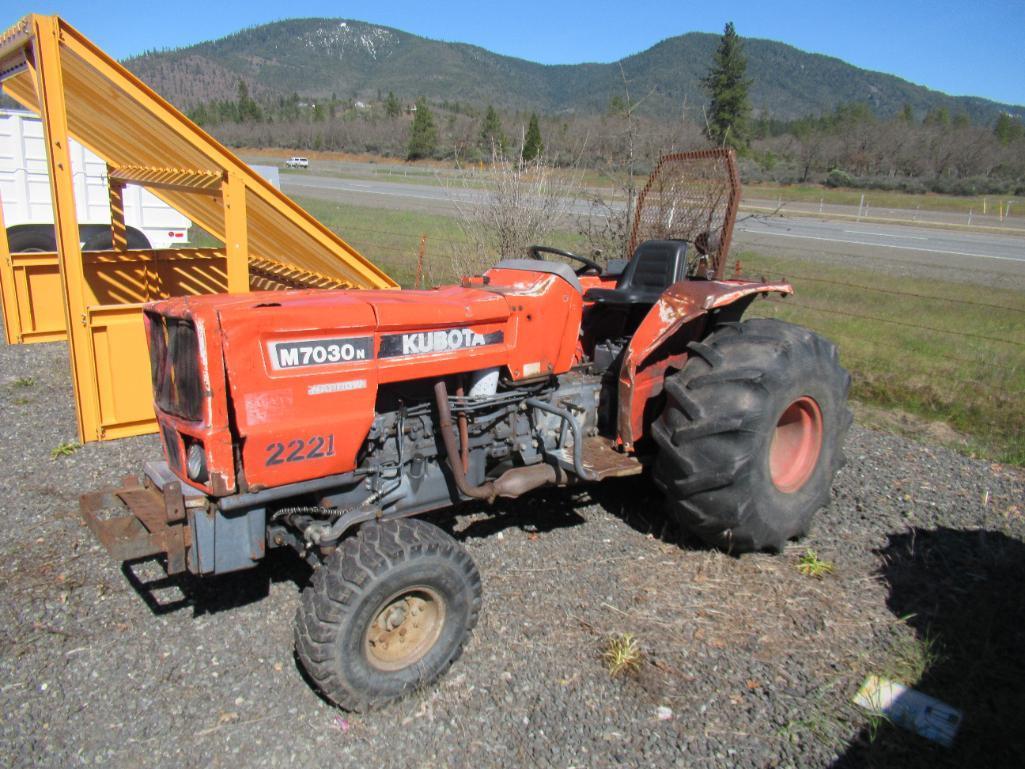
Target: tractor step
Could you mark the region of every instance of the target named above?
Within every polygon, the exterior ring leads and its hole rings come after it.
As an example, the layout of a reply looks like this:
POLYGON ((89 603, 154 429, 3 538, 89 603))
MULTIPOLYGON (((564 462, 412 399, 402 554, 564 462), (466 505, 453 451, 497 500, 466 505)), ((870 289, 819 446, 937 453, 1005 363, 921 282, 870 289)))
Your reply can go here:
POLYGON ((187 549, 191 544, 191 532, 186 521, 185 502, 180 485, 176 482, 165 484, 162 491, 148 479, 144 480, 131 476, 126 478, 120 488, 109 488, 80 496, 80 512, 87 526, 112 557, 120 561, 131 561, 163 555, 166 559, 165 567, 169 575, 183 572, 187 569, 186 556, 187 549))
MULTIPOLYGON (((643 464, 634 456, 617 451, 610 441, 606 438, 601 436, 593 436, 584 438, 582 446, 582 466, 594 475, 593 480, 599 481, 614 477, 624 477, 640 474, 643 470, 643 464)), ((572 461, 572 448, 566 448, 563 452, 567 460, 572 461)))

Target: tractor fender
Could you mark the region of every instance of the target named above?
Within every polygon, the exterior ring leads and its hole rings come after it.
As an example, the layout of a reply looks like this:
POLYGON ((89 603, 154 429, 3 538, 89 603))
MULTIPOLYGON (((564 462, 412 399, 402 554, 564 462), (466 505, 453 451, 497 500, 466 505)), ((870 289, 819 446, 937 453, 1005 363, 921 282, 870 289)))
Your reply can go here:
POLYGON ((705 336, 707 323, 713 312, 734 305, 743 310, 750 301, 759 295, 766 296, 771 293, 792 294, 794 289, 787 281, 765 282, 741 280, 718 281, 683 281, 670 286, 652 307, 638 327, 625 351, 618 381, 617 441, 627 451, 631 451, 646 432, 646 426, 658 415, 651 413, 654 400, 661 392, 667 369, 681 369, 688 357, 688 344, 705 336))

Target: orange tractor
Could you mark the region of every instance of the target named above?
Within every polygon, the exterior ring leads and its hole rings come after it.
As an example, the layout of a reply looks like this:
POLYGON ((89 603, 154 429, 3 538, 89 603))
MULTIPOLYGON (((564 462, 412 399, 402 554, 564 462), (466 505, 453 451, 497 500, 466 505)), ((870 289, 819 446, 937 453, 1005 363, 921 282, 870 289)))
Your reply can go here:
MULTIPOLYGON (((769 319, 740 319, 755 297, 793 291, 787 283, 722 276, 736 205, 735 173, 720 195, 687 221, 659 209, 680 198, 660 165, 637 216, 660 221, 654 237, 640 240, 628 261, 602 265, 589 258, 547 247, 531 248, 531 258, 507 260, 457 286, 421 291, 299 291, 175 298, 145 308, 155 405, 167 461, 148 464, 144 479, 81 500, 86 521, 112 554, 124 560, 160 555, 169 573, 219 574, 254 567, 270 548, 291 548, 316 567, 298 610, 295 629, 297 656, 322 693, 343 707, 357 710, 387 702, 437 678, 453 663, 476 621, 481 599, 481 579, 467 552, 441 528, 413 517, 468 501, 518 497, 534 490, 647 473, 664 495, 673 519, 708 543, 731 552, 774 550, 806 532, 813 513, 827 502, 851 415, 845 403, 849 379, 832 344, 804 328, 769 319), (128 513, 106 518, 99 511, 123 502, 128 513)), ((733 172, 729 153, 711 152, 704 158, 733 172)))

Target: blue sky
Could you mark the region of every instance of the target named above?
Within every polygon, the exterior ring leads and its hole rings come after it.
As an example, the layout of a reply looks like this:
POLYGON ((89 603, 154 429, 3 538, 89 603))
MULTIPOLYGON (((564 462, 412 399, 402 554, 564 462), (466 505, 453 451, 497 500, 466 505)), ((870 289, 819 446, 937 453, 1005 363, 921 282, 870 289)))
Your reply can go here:
POLYGON ((742 36, 779 40, 805 50, 835 56, 861 67, 891 73, 922 85, 956 95, 974 95, 1025 106, 1025 0, 880 0, 799 2, 795 0, 649 1, 536 2, 529 0, 506 2, 409 2, 405 0, 342 2, 319 0, 205 0, 39 0, 0 0, 0 26, 6 26, 27 12, 58 13, 113 55, 123 57, 152 48, 175 47, 222 36, 244 27, 288 17, 342 17, 382 24, 431 38, 472 43, 500 53, 546 63, 607 62, 641 51, 663 39, 690 31, 721 32, 725 21, 733 20, 742 36))

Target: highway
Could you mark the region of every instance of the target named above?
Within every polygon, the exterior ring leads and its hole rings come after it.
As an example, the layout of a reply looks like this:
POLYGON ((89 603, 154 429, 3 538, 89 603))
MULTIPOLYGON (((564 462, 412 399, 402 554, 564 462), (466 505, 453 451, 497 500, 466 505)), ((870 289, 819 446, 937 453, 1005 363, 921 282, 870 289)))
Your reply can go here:
MULTIPOLYGON (((777 256, 847 263, 893 272, 1011 287, 1025 288, 1025 235, 952 228, 856 221, 852 218, 819 218, 786 215, 785 209, 780 215, 752 214, 741 211, 735 231, 735 249, 751 249, 777 256)), ((286 174, 280 178, 285 193, 357 205, 415 210, 452 215, 458 201, 470 202, 481 194, 478 190, 455 185, 448 188, 439 185, 351 179, 329 176, 286 174)), ((580 200, 571 205, 571 215, 587 215, 587 202, 580 200)))
POLYGON ((767 239, 792 239, 803 241, 862 246, 885 250, 909 252, 915 254, 933 254, 971 260, 992 260, 1025 263, 1025 236, 986 233, 967 230, 852 221, 847 219, 821 219, 799 216, 784 216, 745 218, 742 213, 742 221, 738 222, 736 231, 767 239))

